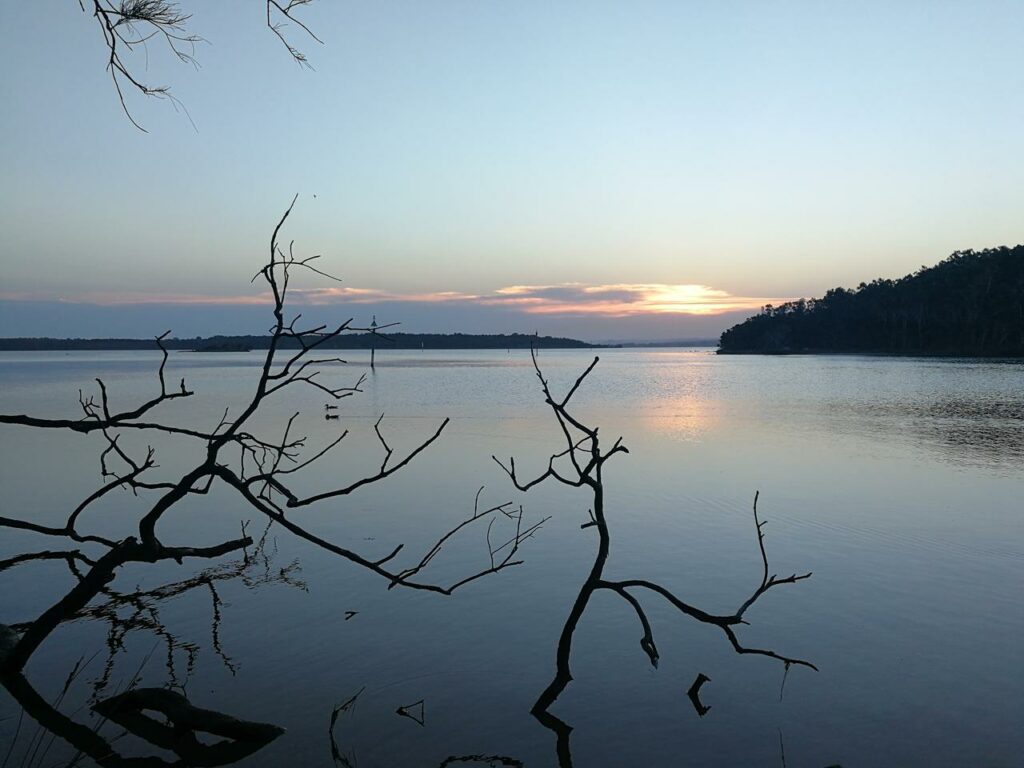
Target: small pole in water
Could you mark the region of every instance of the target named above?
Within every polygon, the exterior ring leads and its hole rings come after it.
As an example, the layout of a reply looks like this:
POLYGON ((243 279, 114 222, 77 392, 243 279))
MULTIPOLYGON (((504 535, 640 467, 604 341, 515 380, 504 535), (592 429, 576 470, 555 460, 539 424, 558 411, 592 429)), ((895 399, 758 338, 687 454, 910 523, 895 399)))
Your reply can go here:
POLYGON ((375 370, 375 341, 377 324, 376 322, 375 315, 373 315, 371 325, 371 370, 375 370))

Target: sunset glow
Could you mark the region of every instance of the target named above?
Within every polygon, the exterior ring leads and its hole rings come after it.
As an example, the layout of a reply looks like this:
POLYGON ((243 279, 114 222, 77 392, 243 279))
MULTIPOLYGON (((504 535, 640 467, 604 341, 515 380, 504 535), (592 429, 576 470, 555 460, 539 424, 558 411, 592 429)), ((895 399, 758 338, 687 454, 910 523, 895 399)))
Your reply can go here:
MULTIPOLYGON (((451 291, 401 293, 376 289, 345 286, 307 289, 290 289, 289 293, 295 303, 314 306, 381 304, 391 302, 415 304, 453 304, 469 306, 506 307, 528 314, 545 315, 623 317, 672 314, 707 315, 739 311, 756 312, 763 304, 783 302, 785 298, 734 296, 723 290, 697 284, 659 284, 655 283, 592 285, 569 283, 554 285, 519 285, 503 287, 485 295, 451 291)), ((22 293, 0 294, 0 299, 10 301, 37 301, 44 300, 105 306, 152 304, 195 305, 266 305, 271 297, 266 293, 235 296, 187 294, 129 293, 102 293, 92 292, 72 298, 22 293)))
POLYGON ((505 303, 518 305, 525 312, 543 314, 595 314, 618 317, 648 314, 678 314, 711 315, 724 312, 743 310, 755 311, 765 304, 781 301, 777 298, 734 296, 723 290, 697 284, 630 284, 586 285, 575 283, 551 286, 513 286, 497 290, 497 298, 486 300, 492 303, 505 303))

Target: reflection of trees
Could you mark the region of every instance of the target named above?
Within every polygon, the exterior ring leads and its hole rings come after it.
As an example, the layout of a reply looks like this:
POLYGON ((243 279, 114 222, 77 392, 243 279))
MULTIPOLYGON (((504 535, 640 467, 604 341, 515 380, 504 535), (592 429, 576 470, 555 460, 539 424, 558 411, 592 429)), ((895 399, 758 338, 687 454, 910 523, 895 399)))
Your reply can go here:
POLYGON ((855 428, 877 429, 882 432, 892 432, 902 438, 908 437, 957 461, 974 460, 989 465, 993 464, 1018 465, 1024 456, 1024 400, 1018 392, 1001 392, 998 399, 980 396, 970 398, 960 396, 924 397, 900 402, 867 401, 846 407, 858 418, 850 424, 855 428), (865 423, 864 416, 871 420, 865 423))
MULTIPOLYGON (((337 732, 341 716, 350 716, 354 712, 359 698, 364 691, 365 687, 333 709, 328 730, 331 755, 335 768, 356 768, 358 761, 353 750, 342 751, 337 732)), ((456 765, 475 765, 490 768, 521 768, 524 764, 515 758, 493 754, 477 753, 479 754, 450 755, 440 763, 440 768, 456 765)), ((398 716, 413 718, 420 726, 424 725, 424 703, 422 699, 416 703, 419 708, 419 718, 410 715, 408 706, 401 706, 395 711, 398 716)))
MULTIPOLYGON (((219 636, 224 617, 217 587, 231 581, 253 591, 275 583, 306 590, 297 560, 284 565, 275 562, 276 549, 267 530, 237 559, 204 569, 187 579, 166 583, 150 589, 121 592, 101 584, 94 591, 95 602, 63 619, 61 623, 84 620, 107 624, 107 656, 101 676, 92 686, 91 709, 100 720, 94 726, 80 722, 60 710, 71 688, 89 668, 92 660, 80 659, 69 673, 59 697, 51 704, 37 691, 20 670, 11 671, 1 650, 0 661, 5 670, 0 683, 40 729, 33 735, 20 721, 9 748, 37 758, 47 734, 64 740, 76 753, 68 764, 75 765, 85 756, 102 766, 151 768, 229 765, 250 756, 284 733, 277 725, 237 719, 225 713, 196 706, 184 694, 200 645, 181 637, 161 619, 161 605, 190 594, 210 596, 210 645, 228 670, 234 673, 237 663, 222 647, 219 636), (131 633, 149 633, 166 648, 166 687, 138 687, 138 683, 152 651, 128 680, 124 690, 101 699, 110 686, 116 659, 124 651, 125 639, 131 633), (127 732, 146 744, 173 753, 178 759, 127 756, 115 745, 127 732), (102 732, 107 723, 123 728, 121 735, 107 736, 102 732), (183 676, 174 659, 184 653, 187 667, 183 676)), ((358 764, 354 751, 341 749, 336 729, 341 717, 354 711, 362 689, 333 710, 329 730, 332 757, 337 768, 355 768, 358 764)), ((76 551, 57 553, 30 553, 0 561, 0 572, 36 560, 67 560, 70 572, 81 585, 80 562, 89 559, 76 551)), ((482 753, 448 756, 440 766, 523 766, 512 757, 482 753)), ((422 724, 425 704, 421 701, 397 708, 396 713, 422 724)), ((32 621, 0 626, 4 641, 30 630, 32 621)))
POLYGON ((680 612, 700 622, 719 627, 737 653, 766 656, 782 662, 788 672, 792 664, 817 669, 812 663, 767 649, 749 647, 740 642, 735 629, 746 623, 745 614, 767 591, 776 586, 793 583, 810 577, 810 573, 779 578, 776 574, 771 574, 764 544, 763 522, 759 519, 756 494, 754 500, 753 515, 763 567, 762 579, 753 592, 730 614, 713 614, 681 599, 672 591, 657 583, 642 579, 610 580, 604 575, 611 544, 604 502, 603 467, 616 454, 629 452, 619 437, 608 450, 602 448, 597 427, 592 427, 578 420, 569 409, 570 400, 597 364, 597 357, 577 379, 563 398, 555 399, 539 366, 535 349, 531 358, 546 402, 551 409, 565 442, 563 450, 550 456, 544 472, 528 480, 521 480, 513 458, 506 464, 495 458, 519 491, 525 491, 549 479, 576 488, 585 488, 591 496, 590 518, 580 529, 594 528, 599 539, 593 564, 571 608, 558 640, 554 677, 538 698, 531 711, 540 722, 556 734, 558 759, 561 766, 571 766, 569 738, 572 728, 551 713, 550 708, 572 679, 570 660, 575 631, 593 595, 600 590, 607 590, 621 597, 635 611, 641 627, 640 646, 654 667, 658 666, 659 656, 651 625, 637 593, 651 592, 660 596, 680 612))
POLYGON ((281 584, 303 590, 307 589, 305 582, 297 577, 300 570, 297 559, 281 568, 271 565, 277 552, 275 543, 268 551, 269 524, 251 550, 245 550, 241 558, 205 569, 192 578, 163 585, 154 589, 120 592, 105 586, 100 593, 107 600, 85 607, 77 616, 106 622, 109 626, 107 636, 108 656, 102 676, 95 684, 96 692, 102 691, 108 684, 117 654, 125 649, 125 637, 135 631, 148 631, 162 640, 166 648, 166 664, 169 682, 173 687, 182 684, 176 669, 176 653, 183 650, 187 656, 185 681, 191 673, 199 648, 195 642, 180 639, 168 630, 159 613, 161 602, 193 591, 209 593, 211 613, 210 639, 213 650, 232 674, 236 673, 236 663, 223 649, 220 637, 223 602, 217 589, 217 583, 236 580, 252 591, 268 584, 281 584))
POLYGON ((445 768, 449 766, 461 764, 476 764, 481 767, 485 766, 488 768, 498 768, 501 766, 509 768, 521 768, 524 764, 520 761, 512 757, 496 755, 474 754, 475 755, 454 756, 450 756, 441 763, 439 768, 445 768))
MULTIPOLYGON (((211 646, 232 674, 237 667, 221 646, 219 634, 223 615, 217 584, 235 580, 252 591, 271 583, 305 590, 296 560, 281 568, 274 563, 275 549, 269 549, 266 529, 261 537, 236 560, 202 570, 193 577, 145 590, 120 592, 80 572, 80 563, 91 561, 78 551, 31 553, 0 561, 0 571, 35 560, 64 559, 77 582, 76 589, 99 601, 65 614, 49 633, 65 622, 83 619, 107 623, 107 657, 102 674, 93 685, 92 710, 101 717, 100 726, 109 719, 151 745, 174 752, 181 760, 172 763, 158 757, 128 758, 118 754, 111 741, 100 734, 100 727, 87 727, 59 711, 59 705, 87 665, 80 660, 72 670, 57 702, 49 704, 10 661, 11 655, 0 654, 0 682, 31 718, 52 734, 61 738, 79 752, 104 766, 228 765, 253 753, 283 733, 277 726, 240 720, 220 712, 197 707, 173 687, 183 690, 199 650, 198 643, 181 639, 161 620, 160 604, 194 592, 209 592, 211 603, 211 646), (167 688, 137 687, 138 673, 132 676, 125 691, 101 700, 99 696, 108 688, 118 654, 124 650, 126 636, 132 633, 151 633, 166 646, 167 688), (185 678, 179 676, 175 659, 183 651, 187 657, 185 678), (216 744, 201 743, 196 733, 222 737, 216 744), (158 712, 166 722, 147 716, 144 711, 158 712)), ((35 634, 34 621, 4 627, 8 638, 35 634)))
POLYGON ((273 725, 239 720, 219 712, 199 708, 191 704, 183 695, 171 690, 159 688, 139 688, 116 695, 93 706, 97 712, 153 745, 172 751, 180 757, 185 766, 223 765, 235 762, 251 754, 283 733, 283 729, 273 725), (197 732, 224 737, 224 741, 210 745, 199 742, 197 732), (143 712, 158 712, 167 722, 161 722, 143 712))
POLYGON ((2 684, 28 715, 47 731, 71 745, 78 752, 70 764, 77 764, 83 755, 103 766, 127 767, 174 766, 219 766, 233 763, 255 752, 282 734, 284 730, 274 725, 239 720, 219 712, 195 707, 184 695, 162 688, 135 688, 95 704, 93 709, 153 745, 174 752, 180 759, 171 762, 159 757, 124 757, 116 751, 111 740, 100 735, 99 728, 90 728, 66 716, 42 697, 20 672, 4 674, 2 684), (198 741, 197 732, 224 737, 222 741, 209 745, 198 741), (159 712, 168 720, 167 725, 141 713, 145 710, 159 712))

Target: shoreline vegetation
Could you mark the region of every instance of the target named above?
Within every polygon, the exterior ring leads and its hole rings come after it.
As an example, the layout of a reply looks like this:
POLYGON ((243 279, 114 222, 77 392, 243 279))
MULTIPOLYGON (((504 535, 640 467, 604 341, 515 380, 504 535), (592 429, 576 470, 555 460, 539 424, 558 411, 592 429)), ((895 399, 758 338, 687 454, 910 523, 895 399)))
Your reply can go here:
POLYGON ((897 280, 879 278, 852 289, 834 288, 818 299, 800 299, 777 306, 767 305, 760 312, 721 334, 718 354, 819 354, 852 353, 903 356, 928 356, 1024 358, 1024 245, 973 251, 957 251, 936 266, 926 267, 897 280))
MULTIPOLYGON (((322 346, 326 349, 432 350, 505 349, 579 349, 621 348, 716 347, 719 341, 712 339, 689 339, 653 342, 599 342, 591 343, 564 337, 538 336, 530 334, 431 334, 401 333, 377 334, 376 339, 368 332, 334 340, 322 346)), ((109 351, 154 350, 153 339, 119 338, 85 338, 9 337, 0 339, 0 351, 109 351)), ((234 336, 217 335, 187 339, 167 338, 162 341, 169 350, 206 353, 245 352, 267 349, 268 338, 254 335, 234 336)))
MULTIPOLYGON (((334 338, 321 345, 322 349, 388 350, 443 349, 529 349, 531 345, 546 349, 580 349, 606 347, 615 345, 591 344, 574 339, 528 334, 435 334, 393 333, 383 334, 359 333, 334 338)), ((93 350, 99 351, 154 350, 153 339, 113 338, 84 339, 80 338, 0 338, 0 351, 60 351, 93 350)), ((244 352, 267 349, 271 337, 255 335, 217 335, 208 337, 182 338, 165 338, 162 343, 169 350, 197 352, 244 352)), ((281 343, 282 348, 299 348, 298 342, 284 338, 281 343)))

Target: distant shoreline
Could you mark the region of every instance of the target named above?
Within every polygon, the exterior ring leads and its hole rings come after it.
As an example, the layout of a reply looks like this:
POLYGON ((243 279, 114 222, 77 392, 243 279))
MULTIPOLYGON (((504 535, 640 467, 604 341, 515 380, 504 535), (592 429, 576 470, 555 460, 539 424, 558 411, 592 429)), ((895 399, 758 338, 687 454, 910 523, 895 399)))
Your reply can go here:
MULTIPOLYGON (((578 349, 615 347, 620 345, 592 344, 574 339, 526 334, 391 334, 374 336, 368 333, 339 336, 323 344, 320 349, 370 350, 461 349, 528 349, 532 346, 547 349, 578 349)), ((119 338, 13 338, 0 338, 0 351, 149 351, 158 349, 155 339, 119 338)), ((163 344, 168 350, 198 352, 244 352, 268 349, 269 336, 218 336, 189 338, 165 338, 163 344)), ((286 348, 299 348, 296 342, 286 348)))
MULTIPOLYGON (((321 349, 370 350, 416 350, 529 349, 532 345, 542 349, 677 348, 718 346, 717 339, 688 339, 657 342, 586 342, 575 339, 527 334, 392 334, 373 336, 369 332, 336 337, 324 344, 321 349)), ((154 339, 114 338, 0 337, 0 351, 150 351, 158 349, 154 339)), ((207 353, 247 352, 267 349, 268 336, 212 336, 187 339, 175 338, 165 339, 163 343, 168 350, 207 353)))

